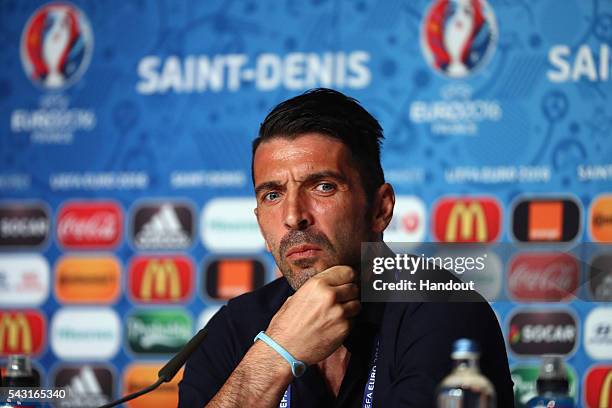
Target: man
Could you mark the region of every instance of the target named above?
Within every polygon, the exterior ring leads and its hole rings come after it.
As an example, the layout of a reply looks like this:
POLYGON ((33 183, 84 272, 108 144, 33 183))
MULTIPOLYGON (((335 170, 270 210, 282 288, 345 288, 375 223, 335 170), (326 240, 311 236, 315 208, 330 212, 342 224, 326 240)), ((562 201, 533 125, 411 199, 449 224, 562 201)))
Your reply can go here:
POLYGON ((474 339, 481 345, 481 369, 496 387, 499 407, 513 407, 512 388, 503 338, 493 312, 487 303, 360 303, 359 298, 359 270, 362 242, 382 241, 382 234, 392 217, 395 198, 392 187, 385 182, 380 162, 380 145, 383 135, 378 122, 354 100, 336 91, 317 89, 283 102, 267 116, 253 145, 252 173, 257 203, 255 214, 268 248, 284 276, 258 290, 231 300, 208 322, 209 335, 187 363, 180 389, 180 407, 433 407, 435 386, 452 370, 451 343, 462 336, 474 339), (299 361, 308 367, 302 376, 299 361))

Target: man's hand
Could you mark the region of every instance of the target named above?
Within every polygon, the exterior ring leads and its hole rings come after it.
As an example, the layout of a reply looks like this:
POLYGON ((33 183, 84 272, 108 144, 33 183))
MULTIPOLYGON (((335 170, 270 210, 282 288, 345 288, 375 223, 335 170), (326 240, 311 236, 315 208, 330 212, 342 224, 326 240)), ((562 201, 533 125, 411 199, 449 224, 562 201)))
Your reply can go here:
POLYGON ((355 282, 356 274, 352 268, 347 266, 334 266, 312 277, 287 300, 275 315, 267 328, 266 333, 289 352, 293 356, 309 365, 317 363, 327 358, 340 346, 349 333, 353 318, 361 311, 358 286, 355 282))

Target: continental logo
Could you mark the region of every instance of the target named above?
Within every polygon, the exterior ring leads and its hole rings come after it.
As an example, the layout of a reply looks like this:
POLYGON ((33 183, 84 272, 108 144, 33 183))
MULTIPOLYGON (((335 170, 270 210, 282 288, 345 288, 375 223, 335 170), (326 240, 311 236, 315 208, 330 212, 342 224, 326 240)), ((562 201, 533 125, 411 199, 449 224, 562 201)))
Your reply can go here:
POLYGON ((214 299, 226 300, 231 298, 256 289, 264 285, 265 277, 265 269, 263 263, 255 259, 245 259, 231 258, 229 259, 221 259, 215 260, 208 264, 205 272, 204 287, 204 291, 207 296, 214 299))
POLYGON ((512 215, 512 232, 516 240, 523 242, 571 242, 577 238, 581 227, 581 212, 579 204, 572 199, 566 198, 535 198, 520 200, 514 207, 512 215))
POLYGON ((184 256, 163 257, 145 256, 137 257, 132 261, 129 272, 129 288, 130 294, 135 301, 146 303, 178 303, 187 301, 191 295, 193 290, 194 272, 194 266, 190 259, 184 256))
POLYGON ((481 197, 473 197, 464 199, 452 198, 443 198, 435 205, 433 213, 433 232, 436 240, 442 242, 492 242, 498 240, 501 230, 502 212, 501 207, 497 201, 491 198, 481 197))
POLYGON ((33 311, 0 311, 0 356, 6 356, 16 354, 34 355, 41 353, 44 343, 44 336, 46 332, 46 324, 44 319, 40 313, 33 311))
POLYGON ((587 408, 603 408, 612 407, 612 365, 592 367, 588 372, 585 378, 584 389, 584 397, 587 408))
MULTIPOLYGON (((173 380, 167 383, 163 383, 157 389, 138 398, 126 403, 127 407, 132 408, 171 407, 178 406, 178 384, 183 375, 183 368, 175 375, 173 380)), ((158 380, 157 374, 162 365, 152 364, 134 364, 127 367, 123 375, 123 396, 137 391, 158 380)))
POLYGON ((65 257, 59 260, 56 266, 55 281, 55 295, 62 303, 84 303, 107 304, 114 302, 119 295, 120 291, 121 268, 118 260, 112 256, 86 257, 77 256, 73 257, 65 257))
POLYGON ((612 243, 612 195, 602 195, 595 200, 592 205, 590 210, 589 227, 591 239, 596 242, 603 242, 612 243))

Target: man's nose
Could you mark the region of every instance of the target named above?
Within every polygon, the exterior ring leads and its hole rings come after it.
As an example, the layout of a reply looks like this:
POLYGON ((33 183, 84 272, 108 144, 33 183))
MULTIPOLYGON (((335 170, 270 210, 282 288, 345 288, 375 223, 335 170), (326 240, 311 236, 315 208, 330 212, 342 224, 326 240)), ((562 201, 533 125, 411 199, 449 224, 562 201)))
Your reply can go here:
POLYGON ((300 195, 299 192, 288 194, 285 204, 284 222, 286 227, 289 229, 298 230, 303 230, 309 227, 312 223, 312 218, 305 198, 300 195))

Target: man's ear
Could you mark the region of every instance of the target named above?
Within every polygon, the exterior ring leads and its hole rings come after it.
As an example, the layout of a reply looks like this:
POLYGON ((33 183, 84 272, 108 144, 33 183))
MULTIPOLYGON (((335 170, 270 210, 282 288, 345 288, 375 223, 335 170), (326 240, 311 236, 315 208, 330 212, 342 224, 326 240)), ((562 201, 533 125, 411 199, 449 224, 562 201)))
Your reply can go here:
POLYGON ((373 200, 372 217, 372 231, 376 233, 382 233, 389 224, 392 218, 395 201, 395 194, 392 186, 388 183, 385 183, 379 187, 376 192, 373 200))
POLYGON ((265 237, 261 228, 261 224, 259 222, 258 208, 256 206, 254 209, 254 213, 257 219, 258 224, 260 229, 260 232, 264 240, 266 248, 267 251, 271 253, 272 252, 269 245, 268 244, 267 240, 265 240, 265 237))

